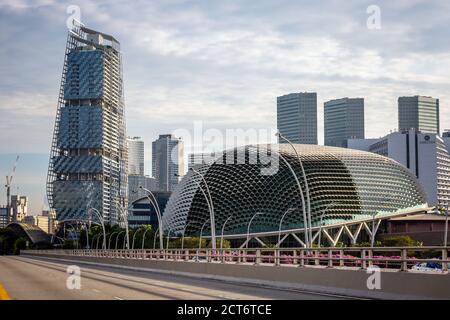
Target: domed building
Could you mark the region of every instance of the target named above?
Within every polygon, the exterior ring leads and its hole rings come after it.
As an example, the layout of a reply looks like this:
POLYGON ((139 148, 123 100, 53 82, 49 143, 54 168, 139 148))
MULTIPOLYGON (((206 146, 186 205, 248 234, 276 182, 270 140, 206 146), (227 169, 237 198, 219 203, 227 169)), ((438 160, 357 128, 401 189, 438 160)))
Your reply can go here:
POLYGON ((252 234, 275 235, 281 227, 284 232, 291 231, 301 233, 305 226, 314 229, 320 226, 343 225, 353 222, 398 215, 399 213, 426 210, 427 206, 425 193, 415 177, 404 167, 391 159, 369 152, 334 147, 311 145, 295 145, 281 144, 253 145, 236 148, 226 151, 210 165, 201 165, 186 174, 169 200, 163 215, 163 223, 166 234, 170 228, 170 235, 187 236, 198 235, 203 226, 203 235, 210 236, 210 205, 207 200, 210 194, 216 229, 215 234, 220 237, 223 226, 224 234, 230 238, 245 237, 248 231, 252 234), (253 217, 250 228, 248 224, 253 217))

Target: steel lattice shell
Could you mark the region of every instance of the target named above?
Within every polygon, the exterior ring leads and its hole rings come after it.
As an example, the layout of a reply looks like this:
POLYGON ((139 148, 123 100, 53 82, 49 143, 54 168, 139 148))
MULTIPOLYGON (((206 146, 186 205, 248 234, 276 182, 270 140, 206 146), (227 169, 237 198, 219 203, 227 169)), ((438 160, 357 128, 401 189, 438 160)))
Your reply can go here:
MULTIPOLYGON (((313 227, 320 225, 320 217, 323 213, 323 225, 343 223, 353 220, 371 217, 376 210, 378 215, 390 215, 402 210, 427 206, 425 193, 417 180, 405 167, 390 159, 373 153, 333 147, 306 145, 294 145, 304 168, 309 189, 311 212, 311 223, 313 227)), ((279 160, 283 157, 290 165, 298 177, 306 203, 305 185, 299 160, 291 145, 267 145, 247 146, 228 150, 212 164, 200 166, 196 169, 205 177, 211 194, 215 215, 216 233, 220 232, 222 225, 228 217, 234 216, 226 225, 225 234, 246 234, 249 220, 256 212, 263 212, 252 223, 252 232, 268 232, 278 230, 281 217, 289 208, 297 208, 283 219, 283 230, 304 228, 303 210, 300 192, 294 176, 285 162, 279 160), (261 153, 281 156, 278 160, 278 168, 273 170, 273 174, 261 174, 261 169, 268 167, 261 161, 261 153)), ((182 180, 167 204, 163 219, 166 232, 169 228, 172 234, 181 234, 187 225, 185 236, 199 234, 201 226, 209 219, 208 206, 200 186, 206 190, 201 177, 190 170, 182 180)), ((209 223, 203 233, 209 234, 209 223)))

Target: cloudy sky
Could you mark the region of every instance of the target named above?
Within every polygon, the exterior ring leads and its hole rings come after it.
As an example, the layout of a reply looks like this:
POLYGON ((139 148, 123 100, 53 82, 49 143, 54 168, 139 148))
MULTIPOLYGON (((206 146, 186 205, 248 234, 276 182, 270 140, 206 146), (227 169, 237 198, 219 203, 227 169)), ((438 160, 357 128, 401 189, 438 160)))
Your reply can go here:
MULTIPOLYGON (((348 1, 210 0, 185 1, 179 0, 144 1, 104 1, 0 0, 0 172, 3 176, 9 171, 16 154, 21 154, 23 161, 19 163, 16 180, 20 188, 32 196, 32 210, 40 208, 44 192, 45 172, 53 127, 67 31, 68 7, 74 5, 80 8, 82 22, 89 27, 114 35, 121 42, 124 69, 127 127, 128 134, 143 136, 148 150, 146 157, 149 161, 151 141, 162 133, 169 133, 181 128, 192 129, 194 121, 202 120, 205 128, 225 129, 276 128, 276 96, 292 92, 313 91, 318 93, 319 113, 319 141, 323 142, 323 101, 347 96, 365 98, 366 137, 377 137, 397 128, 397 97, 405 95, 428 95, 441 99, 441 128, 450 128, 448 107, 450 99, 450 21, 448 17, 450 2, 445 0, 348 1), (381 29, 367 28, 367 7, 377 4, 381 13, 381 29)), ((146 172, 150 174, 150 164, 147 160, 146 172)))

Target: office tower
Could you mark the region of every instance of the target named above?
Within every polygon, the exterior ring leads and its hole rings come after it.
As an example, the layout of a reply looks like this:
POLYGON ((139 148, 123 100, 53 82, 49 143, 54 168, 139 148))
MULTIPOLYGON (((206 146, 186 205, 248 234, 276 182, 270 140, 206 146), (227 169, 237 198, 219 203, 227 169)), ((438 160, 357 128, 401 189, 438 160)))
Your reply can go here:
POLYGON ((78 25, 69 31, 53 138, 47 182, 47 192, 50 208, 55 210, 57 220, 61 223, 68 220, 83 220, 88 218, 88 208, 94 208, 102 214, 106 223, 117 225, 120 211, 118 207, 127 207, 127 157, 125 127, 122 71, 120 45, 112 36, 78 25))
POLYGON ((325 145, 329 146, 346 147, 346 140, 351 138, 364 139, 364 98, 347 98, 338 99, 325 102, 324 107, 324 135, 325 145))
POLYGON ((431 97, 419 96, 415 96, 411 97, 398 97, 398 117, 399 131, 402 131, 412 129, 425 133, 439 134, 440 130, 439 125, 439 100, 431 97))
POLYGON ((348 139, 348 148, 373 152, 390 158, 405 166, 412 173, 416 176, 426 192, 428 205, 444 208, 450 202, 450 138, 445 136, 441 137, 435 134, 417 132, 414 128, 410 130, 392 133, 384 137, 377 139, 364 139, 369 143, 365 143, 359 139, 348 139))
MULTIPOLYGON (((282 135, 293 143, 302 144, 317 144, 317 93, 311 93, 306 92, 302 93, 293 93, 277 97, 277 128, 282 135)), ((279 143, 285 143, 285 141, 280 138, 279 143)))
POLYGON ((128 175, 128 201, 130 205, 134 201, 143 197, 147 196, 149 194, 144 190, 139 187, 141 186, 151 191, 155 191, 159 189, 159 187, 155 178, 143 175, 128 175))
POLYGON ((182 140, 177 138, 170 134, 160 135, 159 138, 152 143, 152 172, 157 181, 157 184, 160 191, 173 191, 179 180, 179 175, 182 175, 184 171, 184 149, 182 140))
POLYGON ((28 200, 27 196, 11 195, 10 200, 12 214, 12 218, 11 221, 14 222, 18 222, 22 221, 27 214, 28 200))
POLYGON ((196 166, 208 164, 212 164, 222 153, 211 152, 209 153, 190 153, 188 156, 188 170, 192 169, 190 168, 195 168, 196 166))
POLYGON ((128 157, 128 175, 144 175, 144 141, 139 137, 127 137, 128 157))
POLYGON ((10 208, 6 206, 0 206, 0 228, 5 228, 10 222, 10 215, 11 208, 10 208))

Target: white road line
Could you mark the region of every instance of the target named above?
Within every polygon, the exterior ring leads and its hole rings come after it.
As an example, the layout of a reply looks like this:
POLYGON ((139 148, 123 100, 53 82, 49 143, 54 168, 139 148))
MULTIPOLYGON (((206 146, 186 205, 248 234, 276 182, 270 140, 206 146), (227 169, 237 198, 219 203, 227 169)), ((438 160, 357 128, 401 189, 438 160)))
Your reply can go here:
POLYGON ((125 299, 115 296, 113 297, 117 300, 123 300, 125 299))

